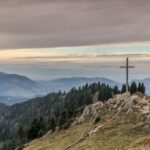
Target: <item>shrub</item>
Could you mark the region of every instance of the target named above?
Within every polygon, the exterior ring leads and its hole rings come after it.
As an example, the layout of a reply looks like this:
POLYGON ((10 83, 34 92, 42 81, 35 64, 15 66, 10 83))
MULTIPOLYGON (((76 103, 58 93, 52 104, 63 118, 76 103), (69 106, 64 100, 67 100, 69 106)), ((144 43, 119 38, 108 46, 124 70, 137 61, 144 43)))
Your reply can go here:
POLYGON ((97 117, 94 121, 95 124, 101 121, 100 117, 97 117))

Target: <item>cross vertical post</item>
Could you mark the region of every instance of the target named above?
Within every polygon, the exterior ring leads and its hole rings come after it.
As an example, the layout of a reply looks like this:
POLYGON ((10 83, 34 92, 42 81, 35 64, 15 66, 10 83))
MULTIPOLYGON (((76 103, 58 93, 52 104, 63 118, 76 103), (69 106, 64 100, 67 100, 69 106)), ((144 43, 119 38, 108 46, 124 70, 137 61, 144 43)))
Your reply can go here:
POLYGON ((120 66, 120 68, 125 68, 126 70, 126 92, 129 92, 129 86, 128 82, 129 78, 129 68, 134 68, 134 66, 129 66, 129 58, 127 56, 126 61, 126 66, 120 66))
POLYGON ((128 92, 129 91, 128 86, 128 77, 129 79, 128 75, 129 71, 128 69, 129 65, 128 60, 128 56, 126 59, 126 92, 128 92))

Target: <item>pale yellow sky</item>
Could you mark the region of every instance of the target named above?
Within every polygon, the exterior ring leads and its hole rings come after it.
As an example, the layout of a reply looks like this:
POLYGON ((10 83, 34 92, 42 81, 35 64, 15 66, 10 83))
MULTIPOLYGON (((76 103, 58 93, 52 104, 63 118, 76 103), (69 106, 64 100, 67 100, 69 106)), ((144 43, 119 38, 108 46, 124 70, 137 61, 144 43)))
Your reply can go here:
POLYGON ((125 58, 128 56, 130 59, 130 64, 137 67, 131 73, 131 77, 135 78, 139 78, 150 77, 149 65, 150 63, 150 43, 128 43, 124 44, 121 44, 117 44, 101 45, 91 46, 69 47, 47 48, 21 49, 0 50, 0 71, 4 72, 22 74, 20 75, 25 75, 33 79, 43 80, 56 78, 61 77, 85 76, 92 77, 98 76, 102 77, 106 77, 118 80, 118 73, 120 80, 124 79, 123 74, 124 74, 123 70, 119 70, 119 66, 125 64, 125 58), (122 77, 120 74, 121 71, 122 77))
POLYGON ((146 61, 150 59, 150 43, 128 43, 122 44, 124 43, 120 44, 116 44, 102 45, 93 46, 73 47, 68 47, 48 48, 43 48, 25 49, 21 49, 1 50, 0 53, 0 62, 11 61, 19 62, 27 60, 32 61, 51 61, 49 62, 56 61, 69 61, 80 62, 89 61, 89 58, 91 62, 96 61, 94 62, 100 61, 105 62, 109 57, 109 61, 114 61, 119 60, 127 56, 131 57, 132 58, 142 60, 146 60, 146 61))

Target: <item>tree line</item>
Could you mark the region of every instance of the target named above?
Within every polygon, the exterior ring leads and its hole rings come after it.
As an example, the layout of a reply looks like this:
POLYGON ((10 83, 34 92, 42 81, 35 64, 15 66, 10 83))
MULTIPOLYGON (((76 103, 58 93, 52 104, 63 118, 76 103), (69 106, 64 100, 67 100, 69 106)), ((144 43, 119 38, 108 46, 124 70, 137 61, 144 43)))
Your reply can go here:
MULTIPOLYGON (((133 94, 137 92, 139 92, 145 94, 145 90, 146 90, 144 83, 139 82, 137 85, 136 82, 133 81, 129 87, 128 88, 130 93, 133 94)), ((126 86, 127 85, 123 84, 121 89, 121 93, 125 93, 126 91, 126 86)))

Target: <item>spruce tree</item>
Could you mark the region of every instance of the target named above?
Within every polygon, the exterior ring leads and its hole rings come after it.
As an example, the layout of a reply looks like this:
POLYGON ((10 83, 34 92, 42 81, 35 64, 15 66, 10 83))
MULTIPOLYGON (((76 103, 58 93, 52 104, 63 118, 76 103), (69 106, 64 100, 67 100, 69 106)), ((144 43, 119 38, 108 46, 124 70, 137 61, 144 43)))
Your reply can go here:
POLYGON ((68 111, 65 109, 64 109, 61 114, 59 120, 58 125, 60 129, 62 129, 64 124, 65 124, 66 121, 67 123, 68 115, 68 111))
POLYGON ((130 93, 133 94, 137 92, 137 86, 135 82, 133 81, 131 84, 130 89, 130 93))
POLYGON ((115 95, 121 92, 119 90, 118 87, 118 86, 114 86, 113 90, 113 94, 115 95))
POLYGON ((25 139, 25 132, 23 127, 21 125, 18 130, 17 135, 20 140, 21 141, 25 139))
POLYGON ((126 92, 126 85, 124 83, 122 86, 121 92, 122 94, 126 92))
POLYGON ((104 103, 105 97, 105 91, 103 87, 101 87, 99 91, 98 99, 99 101, 103 101, 104 103))
POLYGON ((40 118, 35 118, 31 124, 31 125, 28 130, 27 133, 27 138, 30 140, 34 139, 38 137, 41 137, 44 133, 45 129, 45 125, 44 122, 43 117, 38 117, 40 118))
POLYGON ((100 89, 98 97, 99 101, 105 102, 106 101, 110 98, 112 98, 112 87, 111 89, 108 85, 106 86, 107 85, 102 85, 102 87, 100 89))
POLYGON ((55 129, 57 125, 56 124, 55 118, 56 117, 52 116, 49 121, 49 129, 53 131, 55 131, 55 129))
POLYGON ((138 92, 141 92, 142 90, 142 86, 140 82, 139 81, 138 88, 138 92))
POLYGON ((141 85, 141 93, 145 94, 145 86, 143 82, 141 85))

